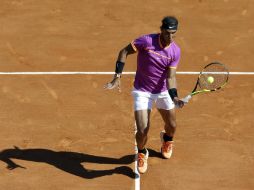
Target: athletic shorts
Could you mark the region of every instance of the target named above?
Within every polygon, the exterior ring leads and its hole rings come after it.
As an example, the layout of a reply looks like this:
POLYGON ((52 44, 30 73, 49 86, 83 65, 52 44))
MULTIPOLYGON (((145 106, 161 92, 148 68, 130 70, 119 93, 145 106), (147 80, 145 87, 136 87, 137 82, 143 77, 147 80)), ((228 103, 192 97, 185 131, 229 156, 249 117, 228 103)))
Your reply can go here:
POLYGON ((147 92, 140 91, 136 89, 133 89, 132 94, 132 95, 134 99, 134 109, 135 111, 142 110, 150 110, 152 109, 154 102, 158 110, 159 109, 170 110, 175 108, 175 105, 172 100, 168 93, 168 91, 166 91, 156 94, 154 94, 147 92))

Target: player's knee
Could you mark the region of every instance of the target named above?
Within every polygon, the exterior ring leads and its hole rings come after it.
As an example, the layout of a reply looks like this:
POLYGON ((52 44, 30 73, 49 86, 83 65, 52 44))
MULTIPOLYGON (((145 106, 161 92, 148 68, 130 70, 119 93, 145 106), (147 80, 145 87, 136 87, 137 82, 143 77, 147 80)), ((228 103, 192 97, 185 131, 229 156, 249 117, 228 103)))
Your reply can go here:
POLYGON ((177 125, 175 121, 171 121, 167 124, 166 125, 170 128, 174 129, 178 126, 177 125))
POLYGON ((142 130, 138 130, 137 135, 138 136, 141 138, 143 138, 147 137, 148 131, 147 129, 140 129, 142 130))

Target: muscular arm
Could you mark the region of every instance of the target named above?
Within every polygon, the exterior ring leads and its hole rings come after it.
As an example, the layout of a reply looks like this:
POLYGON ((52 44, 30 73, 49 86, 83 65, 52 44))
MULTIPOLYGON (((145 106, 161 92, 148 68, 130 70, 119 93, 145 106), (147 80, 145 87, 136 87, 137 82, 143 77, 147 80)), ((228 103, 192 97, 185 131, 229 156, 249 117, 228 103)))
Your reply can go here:
POLYGON ((118 56, 117 61, 120 61, 125 63, 128 55, 136 53, 136 52, 133 48, 131 44, 128 44, 127 46, 120 51, 118 56))
POLYGON ((169 68, 168 71, 168 76, 167 80, 169 88, 169 94, 172 93, 177 95, 173 98, 174 103, 180 108, 182 108, 184 106, 184 102, 178 98, 177 93, 177 89, 176 91, 177 87, 176 74, 176 68, 169 68))
POLYGON ((167 80, 169 88, 169 89, 172 88, 177 88, 176 75, 176 69, 174 68, 168 68, 168 76, 167 80))

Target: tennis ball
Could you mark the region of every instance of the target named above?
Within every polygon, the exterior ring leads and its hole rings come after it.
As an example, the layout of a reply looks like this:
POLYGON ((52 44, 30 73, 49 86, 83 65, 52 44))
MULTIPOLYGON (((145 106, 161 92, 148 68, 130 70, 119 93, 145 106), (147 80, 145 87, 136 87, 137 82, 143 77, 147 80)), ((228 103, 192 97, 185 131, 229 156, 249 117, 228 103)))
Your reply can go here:
POLYGON ((211 84, 214 82, 214 78, 211 76, 210 75, 207 79, 207 82, 211 84))

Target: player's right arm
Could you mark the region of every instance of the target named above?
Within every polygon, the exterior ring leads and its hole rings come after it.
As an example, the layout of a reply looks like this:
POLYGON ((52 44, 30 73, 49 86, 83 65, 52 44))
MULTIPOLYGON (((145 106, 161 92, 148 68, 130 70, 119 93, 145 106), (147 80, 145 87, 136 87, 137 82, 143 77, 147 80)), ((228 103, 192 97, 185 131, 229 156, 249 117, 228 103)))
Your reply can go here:
POLYGON ((133 54, 136 52, 136 48, 135 50, 133 46, 130 42, 125 48, 121 49, 118 55, 117 62, 116 60, 115 73, 112 81, 108 83, 103 87, 106 89, 113 89, 117 86, 120 92, 120 80, 123 69, 128 55, 133 54))
POLYGON ((133 46, 131 43, 129 44, 119 52, 117 61, 119 61, 125 63, 128 55, 136 53, 136 48, 135 50, 133 46))

